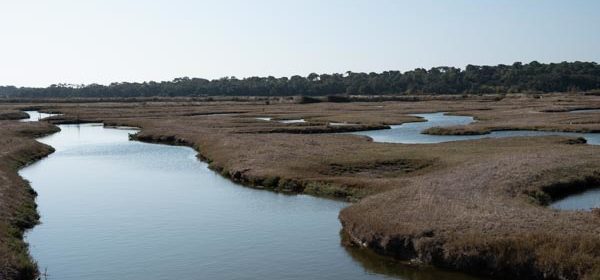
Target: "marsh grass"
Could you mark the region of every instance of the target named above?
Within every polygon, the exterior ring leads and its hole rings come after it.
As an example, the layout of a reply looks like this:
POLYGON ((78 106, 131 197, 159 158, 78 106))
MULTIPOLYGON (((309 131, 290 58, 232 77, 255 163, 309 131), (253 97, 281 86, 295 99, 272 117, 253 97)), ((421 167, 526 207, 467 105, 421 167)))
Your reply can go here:
MULTIPOLYGON (((597 213, 561 212, 540 205, 566 190, 570 192, 579 187, 571 183, 594 175, 600 165, 600 147, 582 144, 578 139, 561 137, 530 137, 480 140, 421 145, 375 143, 364 137, 341 134, 324 124, 331 122, 358 123, 368 128, 419 120, 409 114, 442 111, 474 117, 479 121, 468 126, 447 130, 449 134, 459 131, 485 131, 501 129, 523 129, 569 131, 600 131, 600 114, 545 113, 548 108, 587 106, 600 108, 600 97, 579 95, 545 95, 542 99, 529 95, 507 94, 495 96, 455 96, 448 98, 437 96, 398 97, 401 101, 370 102, 379 99, 368 97, 351 97, 352 101, 364 100, 369 102, 295 104, 288 99, 266 105, 263 101, 243 101, 158 100, 85 103, 21 104, 17 106, 36 106, 65 113, 51 122, 95 121, 143 128, 131 139, 194 147, 214 171, 245 185, 277 191, 309 194, 358 201, 340 213, 340 220, 352 243, 380 253, 408 260, 415 264, 431 264, 456 270, 501 277, 574 279, 596 277, 599 270, 600 225, 597 213), (255 116, 271 116, 277 119, 305 119, 308 123, 291 125, 256 120, 255 116), (208 115, 209 112, 247 112, 234 115, 208 115)), ((20 201, 33 199, 25 195, 20 201)))
POLYGON ((33 227, 39 222, 39 216, 35 202, 36 193, 31 187, 28 182, 22 179, 17 173, 20 168, 53 152, 52 148, 32 140, 31 138, 55 132, 57 128, 46 123, 24 123, 12 121, 8 122, 0 122, 3 131, 0 135, 0 143, 3 147, 0 157, 0 267, 0 279, 34 279, 38 273, 36 263, 30 258, 27 245, 23 240, 24 231, 33 227))

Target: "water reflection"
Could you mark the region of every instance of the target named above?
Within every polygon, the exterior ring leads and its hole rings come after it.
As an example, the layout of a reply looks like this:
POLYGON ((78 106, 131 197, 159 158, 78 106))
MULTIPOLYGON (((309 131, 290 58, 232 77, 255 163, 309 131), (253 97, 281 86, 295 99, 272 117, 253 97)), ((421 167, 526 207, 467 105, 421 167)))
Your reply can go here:
POLYGON ((128 134, 137 131, 130 129, 108 129, 100 125, 87 124, 83 125, 60 125, 61 132, 39 139, 57 149, 54 154, 21 170, 20 174, 30 182, 39 195, 37 199, 42 223, 27 234, 31 253, 42 269, 46 267, 54 279, 306 279, 386 279, 397 277, 404 279, 423 279, 365 269, 359 260, 340 245, 338 213, 347 203, 302 195, 287 195, 241 187, 208 169, 206 164, 197 160, 195 151, 191 148, 160 145, 128 141, 128 134))
POLYGON ((440 279, 449 280, 465 280, 486 279, 481 277, 467 276, 458 272, 446 271, 428 266, 424 267, 420 267, 405 265, 399 265, 399 261, 392 258, 379 255, 370 250, 356 247, 346 247, 346 250, 351 257, 357 262, 361 264, 369 274, 385 275, 401 279, 424 280, 436 280, 440 279))

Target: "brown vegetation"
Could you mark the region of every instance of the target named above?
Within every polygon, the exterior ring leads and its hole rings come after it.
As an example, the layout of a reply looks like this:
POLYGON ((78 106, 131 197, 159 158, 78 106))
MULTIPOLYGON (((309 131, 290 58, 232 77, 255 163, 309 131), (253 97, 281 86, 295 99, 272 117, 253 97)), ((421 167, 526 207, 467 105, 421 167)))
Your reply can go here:
POLYGON ((23 240, 23 234, 25 230, 30 228, 37 224, 39 218, 34 201, 35 193, 30 187, 17 173, 19 168, 52 152, 52 148, 35 141, 30 138, 56 131, 56 127, 46 123, 24 123, 12 121, 0 121, 1 132, 0 137, 0 145, 2 149, 0 153, 0 279, 32 279, 38 274, 36 265, 29 256, 27 246, 23 240))
POLYGON ((139 140, 193 146, 213 169, 234 180, 250 186, 289 192, 300 192, 360 201, 339 213, 345 233, 352 244, 367 247, 379 253, 403 259, 486 275, 521 278, 593 278, 600 269, 600 224, 596 215, 588 212, 555 211, 542 205, 558 196, 593 186, 600 168, 600 146, 585 145, 580 140, 561 137, 537 137, 494 139, 415 145, 374 143, 367 137, 344 134, 326 134, 346 129, 326 124, 330 122, 356 123, 363 129, 420 120, 406 114, 443 111, 474 116, 478 122, 454 131, 487 131, 501 129, 531 129, 573 131, 600 131, 600 113, 546 113, 551 108, 600 107, 600 97, 579 95, 546 95, 542 98, 522 95, 508 95, 501 98, 464 98, 460 100, 437 100, 402 102, 309 103, 305 104, 250 102, 191 102, 95 103, 11 104, 6 106, 37 106, 66 114, 52 118, 54 123, 93 122, 141 127, 142 131, 133 138, 139 140), (295 124, 258 120, 255 117, 271 117, 275 119, 305 119, 307 123, 295 124))

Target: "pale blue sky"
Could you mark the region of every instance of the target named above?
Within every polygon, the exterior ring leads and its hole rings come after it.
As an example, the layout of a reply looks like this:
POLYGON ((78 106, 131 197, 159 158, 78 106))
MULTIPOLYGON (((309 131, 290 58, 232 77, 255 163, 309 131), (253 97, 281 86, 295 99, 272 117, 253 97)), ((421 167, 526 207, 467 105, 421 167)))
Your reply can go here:
POLYGON ((510 1, 472 0, 422 1, 379 0, 265 1, 107 0, 0 0, 0 85, 45 86, 54 83, 105 83, 122 81, 169 80, 181 76, 213 78, 228 76, 287 76, 298 74, 358 71, 410 70, 417 67, 448 66, 463 67, 468 64, 494 64, 536 60, 541 62, 580 61, 600 61, 600 1, 591 0, 537 1, 530 0, 510 1))

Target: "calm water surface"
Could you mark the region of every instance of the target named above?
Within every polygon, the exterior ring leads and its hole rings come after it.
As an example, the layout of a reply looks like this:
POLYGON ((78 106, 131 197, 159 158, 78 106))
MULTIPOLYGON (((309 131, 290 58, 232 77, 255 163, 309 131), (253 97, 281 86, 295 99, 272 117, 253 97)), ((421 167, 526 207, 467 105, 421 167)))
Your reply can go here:
POLYGON ((414 114, 413 116, 421 117, 427 122, 414 122, 397 125, 392 125, 390 129, 353 132, 351 134, 370 136, 375 142, 398 143, 412 144, 423 143, 438 143, 456 141, 472 140, 486 138, 501 138, 521 136, 547 136, 554 135, 576 137, 584 137, 591 144, 597 145, 600 144, 600 134, 596 133, 579 133, 557 132, 538 131, 522 130, 494 131, 489 134, 481 135, 430 135, 420 133, 424 130, 433 127, 446 127, 451 126, 466 125, 474 121, 473 117, 467 116, 453 116, 442 113, 430 113, 426 114, 414 114))
POLYGON ((27 122, 39 121, 41 120, 48 117, 59 115, 60 114, 55 114, 43 113, 36 111, 23 111, 29 115, 29 118, 25 119, 23 119, 20 121, 27 122))
POLYGON ((594 208, 600 208, 600 189, 592 189, 581 193, 572 195, 557 201, 551 204, 550 207, 557 209, 564 210, 578 210, 589 211, 594 208))
POLYGON ((131 129, 110 129, 97 125, 60 125, 62 131, 39 140, 56 148, 55 154, 21 170, 20 174, 30 182, 39 195, 37 199, 42 223, 27 234, 31 252, 42 270, 46 267, 51 279, 305 279, 473 279, 461 274, 443 272, 438 270, 416 270, 397 265, 388 260, 369 255, 362 250, 346 249, 340 245, 338 213, 347 203, 301 195, 287 195, 241 187, 209 170, 206 164, 197 160, 195 151, 190 148, 141 143, 128 140, 128 134, 136 131, 131 129))

